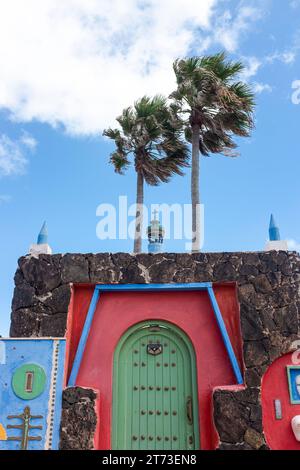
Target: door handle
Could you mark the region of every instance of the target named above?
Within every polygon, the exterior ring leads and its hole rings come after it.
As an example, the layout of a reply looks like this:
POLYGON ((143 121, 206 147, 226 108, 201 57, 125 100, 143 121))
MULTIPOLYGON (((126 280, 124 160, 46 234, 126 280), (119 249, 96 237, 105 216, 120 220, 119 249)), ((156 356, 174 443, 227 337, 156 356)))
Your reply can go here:
POLYGON ((192 397, 188 395, 186 405, 186 409, 188 424, 192 425, 193 423, 193 408, 192 397))
POLYGON ((193 434, 189 434, 188 436, 187 443, 188 450, 193 450, 194 448, 194 438, 193 434))

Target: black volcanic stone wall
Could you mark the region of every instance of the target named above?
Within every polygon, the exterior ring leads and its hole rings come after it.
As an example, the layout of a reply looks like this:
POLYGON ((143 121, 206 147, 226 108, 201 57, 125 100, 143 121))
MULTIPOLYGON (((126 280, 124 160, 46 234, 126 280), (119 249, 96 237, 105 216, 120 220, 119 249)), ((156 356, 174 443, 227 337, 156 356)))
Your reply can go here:
POLYGON ((97 417, 95 409, 96 393, 91 389, 87 389, 79 387, 71 387, 63 390, 62 405, 62 411, 60 435, 60 450, 92 450, 94 446, 93 442, 97 421, 97 417))
POLYGON ((65 332, 67 312, 70 296, 70 283, 161 283, 220 282, 233 281, 237 283, 240 306, 245 368, 246 389, 235 392, 222 390, 217 390, 214 394, 214 416, 216 427, 220 436, 220 449, 266 449, 262 428, 260 397, 261 378, 267 368, 274 360, 290 350, 294 340, 299 339, 300 281, 300 257, 295 252, 273 252, 176 254, 172 253, 129 255, 125 253, 117 253, 49 255, 41 255, 37 258, 28 256, 20 258, 18 269, 15 276, 15 289, 12 307, 11 336, 63 336, 65 332))

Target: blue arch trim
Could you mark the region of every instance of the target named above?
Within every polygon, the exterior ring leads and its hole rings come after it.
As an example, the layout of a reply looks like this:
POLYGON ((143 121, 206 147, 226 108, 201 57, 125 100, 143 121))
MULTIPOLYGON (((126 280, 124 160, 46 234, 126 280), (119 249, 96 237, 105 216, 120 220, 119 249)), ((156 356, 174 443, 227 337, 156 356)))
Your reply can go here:
POLYGON ((235 354, 220 310, 213 290, 213 285, 210 281, 209 283, 190 283, 168 284, 124 284, 102 285, 96 285, 86 318, 76 353, 71 372, 68 384, 68 386, 74 386, 76 382, 77 377, 84 352, 95 311, 99 300, 100 292, 105 292, 109 291, 113 292, 122 291, 174 291, 203 290, 207 291, 220 332, 237 382, 237 384, 243 384, 243 377, 235 354))

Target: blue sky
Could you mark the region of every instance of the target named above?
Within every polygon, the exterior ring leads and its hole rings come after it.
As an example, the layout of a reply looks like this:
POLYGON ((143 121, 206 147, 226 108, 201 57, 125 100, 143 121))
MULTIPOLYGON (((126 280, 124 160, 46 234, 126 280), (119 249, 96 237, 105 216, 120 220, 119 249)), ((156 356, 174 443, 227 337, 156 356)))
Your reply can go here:
MULTIPOLYGON (((1 7, 0 24, 0 195, 1 230, 0 235, 0 334, 7 335, 14 276, 18 258, 27 253, 30 243, 34 242, 44 219, 48 223, 50 243, 55 253, 76 252, 132 251, 131 240, 99 240, 96 236, 96 207, 103 202, 117 204, 119 195, 127 195, 129 204, 135 201, 135 175, 131 168, 125 176, 116 175, 108 162, 112 145, 101 137, 102 129, 114 123, 114 119, 122 109, 144 94, 170 93, 175 86, 171 66, 173 59, 180 56, 215 52, 225 48, 231 58, 244 60, 246 67, 244 78, 257 90, 256 128, 251 138, 240 142, 240 158, 233 159, 217 156, 201 160, 201 197, 205 207, 205 234, 204 251, 262 250, 266 241, 269 217, 272 211, 280 227, 282 238, 290 240, 290 247, 299 250, 300 236, 299 202, 300 198, 299 172, 300 62, 300 0, 260 0, 254 1, 214 0, 150 0, 146 2, 134 0, 66 0, 62 2, 55 0, 11 0, 1 7)), ((167 185, 145 189, 145 203, 189 203, 189 169, 184 177, 176 177, 167 185)), ((184 241, 170 240, 165 243, 166 251, 184 251, 184 241)))

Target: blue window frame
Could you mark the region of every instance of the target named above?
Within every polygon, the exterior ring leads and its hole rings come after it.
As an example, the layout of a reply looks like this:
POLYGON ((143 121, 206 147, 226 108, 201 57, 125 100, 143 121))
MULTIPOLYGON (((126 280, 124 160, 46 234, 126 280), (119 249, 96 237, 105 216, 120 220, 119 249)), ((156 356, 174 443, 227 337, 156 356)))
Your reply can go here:
POLYGON ((290 403, 293 404, 300 404, 300 366, 295 366, 289 365, 291 366, 287 366, 287 374, 289 390, 290 398, 290 403))

